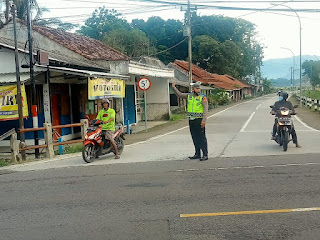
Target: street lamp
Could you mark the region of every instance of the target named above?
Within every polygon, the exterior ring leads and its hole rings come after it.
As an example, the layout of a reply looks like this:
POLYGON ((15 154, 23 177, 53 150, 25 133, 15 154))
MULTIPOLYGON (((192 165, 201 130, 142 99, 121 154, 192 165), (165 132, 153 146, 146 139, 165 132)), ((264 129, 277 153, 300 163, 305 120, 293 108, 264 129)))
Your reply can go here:
POLYGON ((302 59, 301 61, 302 54, 301 56, 302 52, 302 47, 301 40, 302 36, 301 32, 302 30, 301 25, 301 21, 299 16, 297 12, 292 8, 286 5, 282 4, 275 4, 271 3, 271 5, 281 6, 286 7, 292 10, 296 15, 299 21, 299 27, 300 43, 300 70, 299 68, 300 76, 300 106, 302 109, 302 59))
POLYGON ((287 50, 291 52, 293 56, 293 66, 292 73, 293 71, 292 78, 292 89, 293 91, 294 83, 295 78, 294 80, 295 65, 295 55, 291 49, 283 47, 280 48, 283 49, 287 50))

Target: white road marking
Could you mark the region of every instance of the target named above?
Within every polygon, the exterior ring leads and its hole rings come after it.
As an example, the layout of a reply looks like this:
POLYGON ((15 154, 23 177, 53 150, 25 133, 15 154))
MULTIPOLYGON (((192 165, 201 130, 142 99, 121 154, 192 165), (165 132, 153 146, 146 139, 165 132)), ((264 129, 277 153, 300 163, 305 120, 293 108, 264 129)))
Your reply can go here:
POLYGON ((320 131, 309 126, 305 123, 296 115, 295 114, 295 118, 304 126, 309 129, 313 131, 320 132, 320 131))
POLYGON ((254 111, 249 118, 243 126, 241 130, 240 131, 240 132, 244 132, 245 129, 251 120, 255 113, 254 111))
POLYGON ((267 166, 255 165, 257 166, 238 166, 226 168, 220 168, 222 167, 216 168, 196 169, 179 169, 174 171, 177 172, 181 172, 198 171, 223 170, 241 169, 247 169, 264 168, 282 167, 290 167, 301 166, 316 165, 320 165, 320 163, 300 163, 302 164, 296 163, 290 163, 288 164, 279 164, 267 166))
POLYGON ((261 102, 256 108, 257 111, 262 104, 261 102))
MULTIPOLYGON (((145 143, 149 142, 153 140, 159 139, 160 138, 174 133, 185 129, 189 127, 190 126, 186 126, 179 129, 169 132, 165 134, 160 135, 147 139, 147 140, 134 143, 125 146, 128 147, 145 143)), ((222 113, 239 105, 251 102, 252 101, 258 99, 257 98, 244 102, 239 103, 233 106, 229 107, 214 114, 208 117, 208 119, 209 119, 222 113)))

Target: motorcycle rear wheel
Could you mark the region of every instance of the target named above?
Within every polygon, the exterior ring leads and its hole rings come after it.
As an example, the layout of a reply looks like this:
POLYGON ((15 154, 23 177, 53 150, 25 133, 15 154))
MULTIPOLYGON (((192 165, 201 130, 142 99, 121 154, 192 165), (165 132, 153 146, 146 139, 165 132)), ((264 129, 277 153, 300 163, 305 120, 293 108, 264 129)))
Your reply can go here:
POLYGON ((84 161, 88 163, 92 163, 94 160, 96 156, 96 151, 95 153, 94 145, 92 144, 87 144, 89 145, 85 145, 82 151, 82 156, 84 161))

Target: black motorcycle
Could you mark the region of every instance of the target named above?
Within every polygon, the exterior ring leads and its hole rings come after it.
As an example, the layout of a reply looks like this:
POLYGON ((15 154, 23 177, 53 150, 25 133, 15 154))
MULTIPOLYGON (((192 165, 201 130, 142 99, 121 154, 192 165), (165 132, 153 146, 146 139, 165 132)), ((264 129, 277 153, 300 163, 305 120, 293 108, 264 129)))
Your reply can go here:
MULTIPOLYGON (((291 110, 282 106, 280 109, 275 109, 274 105, 269 107, 272 109, 272 115, 276 115, 277 133, 276 131, 275 141, 281 146, 282 146, 284 151, 287 151, 288 145, 289 142, 292 141, 291 132, 292 134, 292 125, 293 125, 292 121, 291 116, 296 114, 291 110)), ((299 106, 295 105, 294 107, 295 109, 299 106)))

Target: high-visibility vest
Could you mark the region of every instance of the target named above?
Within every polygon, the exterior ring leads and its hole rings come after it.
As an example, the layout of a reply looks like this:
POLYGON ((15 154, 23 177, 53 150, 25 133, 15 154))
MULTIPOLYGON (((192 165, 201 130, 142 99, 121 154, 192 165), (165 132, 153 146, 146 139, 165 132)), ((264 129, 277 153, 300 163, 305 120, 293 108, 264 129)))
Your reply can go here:
POLYGON ((188 117, 191 118, 203 118, 204 109, 202 103, 203 97, 205 97, 204 93, 197 96, 193 96, 195 95, 192 93, 188 95, 187 107, 188 117))

